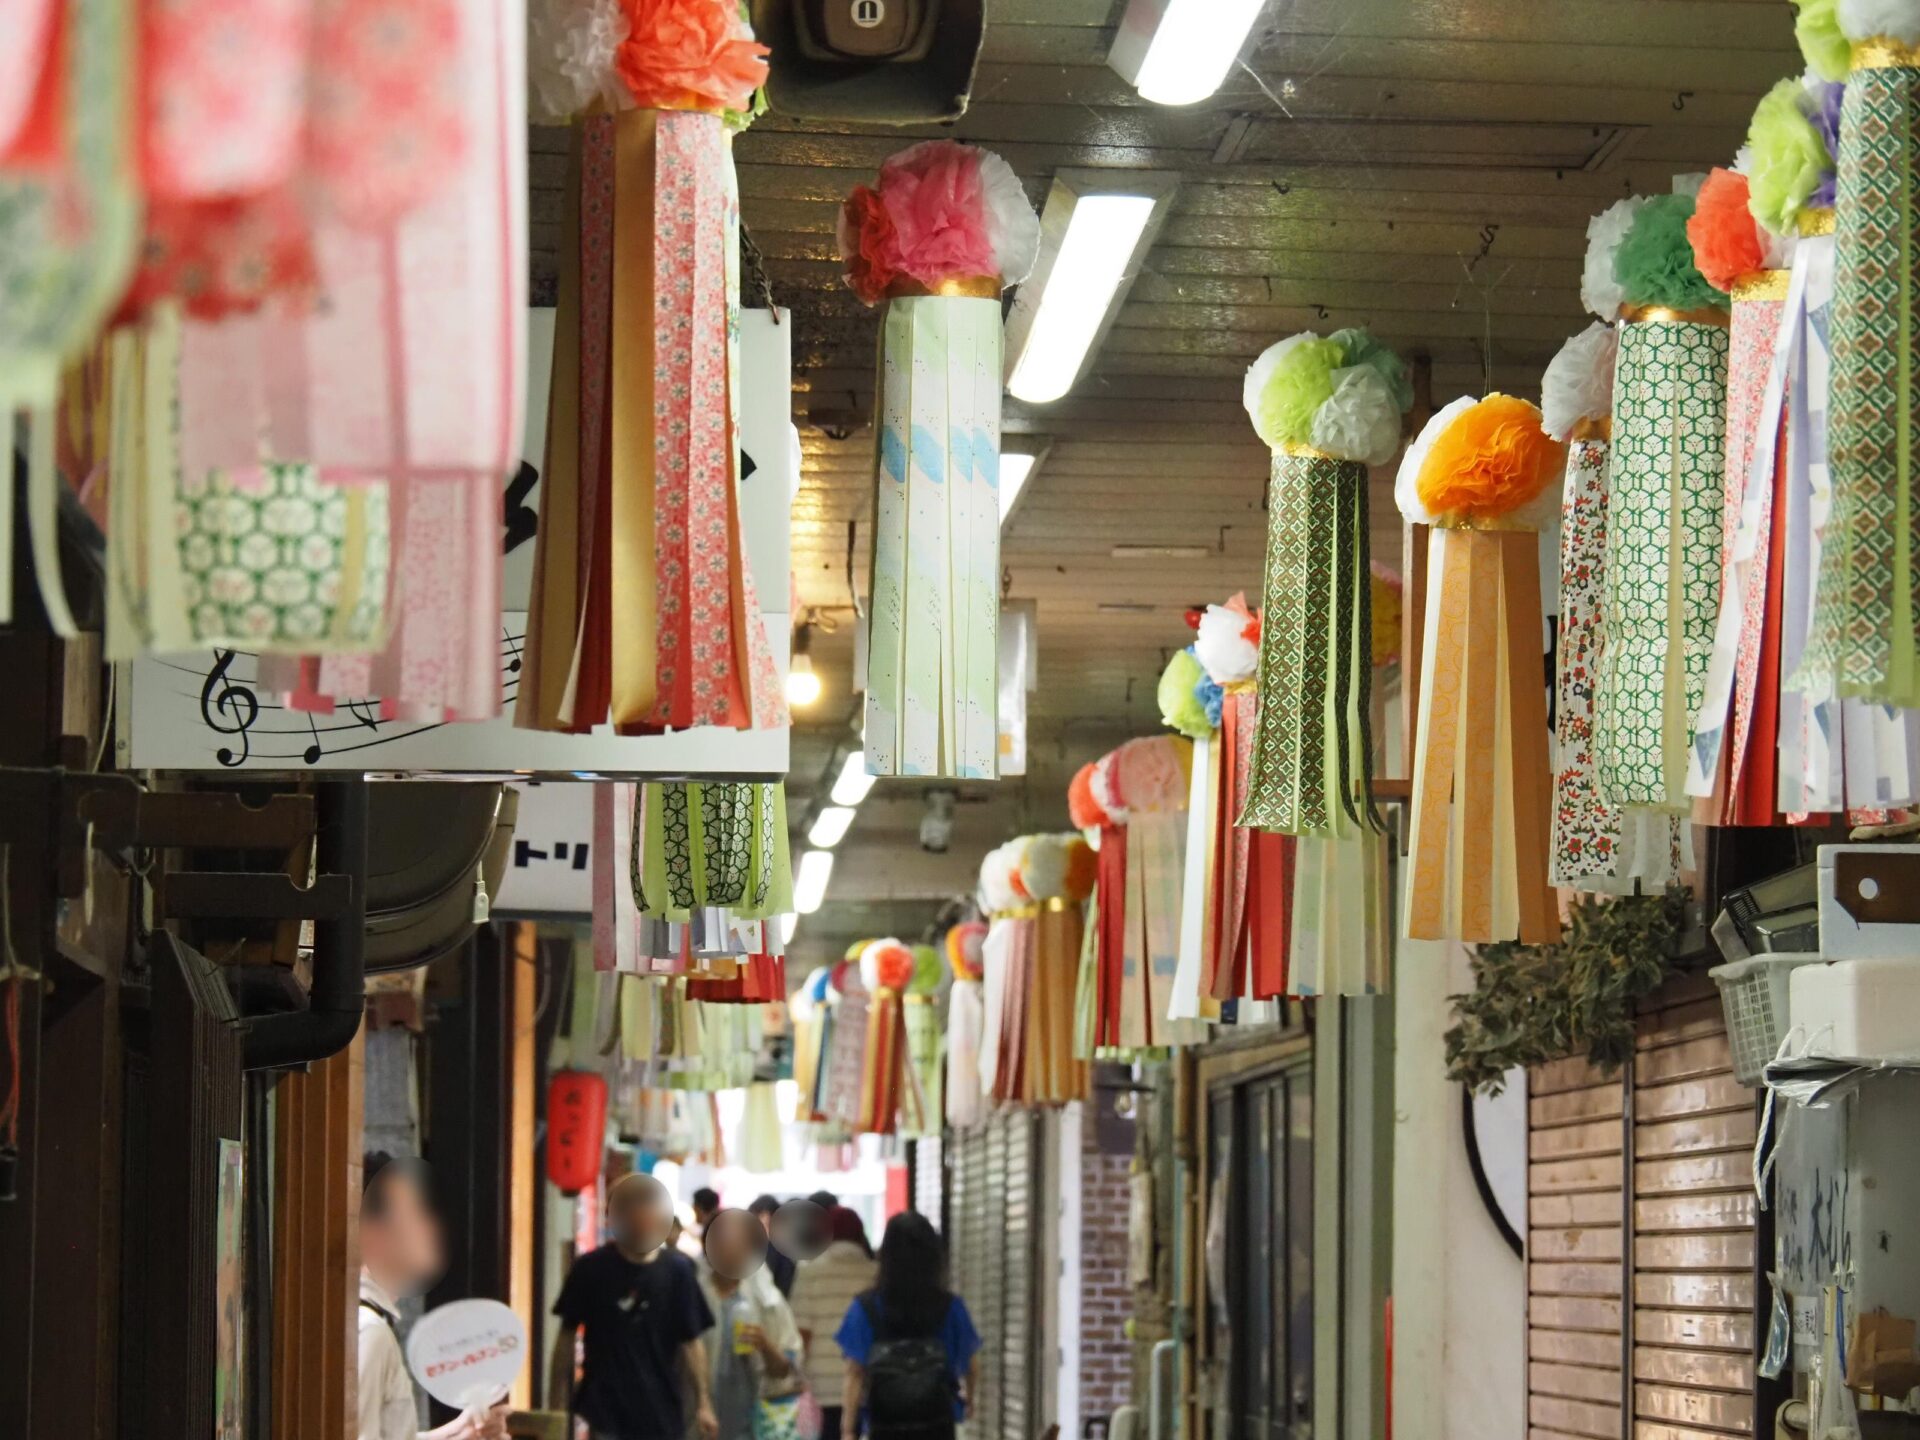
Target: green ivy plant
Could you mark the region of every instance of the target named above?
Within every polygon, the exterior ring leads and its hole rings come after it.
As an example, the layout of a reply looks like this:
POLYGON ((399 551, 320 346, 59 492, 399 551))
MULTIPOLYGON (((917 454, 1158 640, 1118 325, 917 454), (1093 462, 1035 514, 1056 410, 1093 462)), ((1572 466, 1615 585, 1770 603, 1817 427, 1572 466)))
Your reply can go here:
POLYGON ((1509 941, 1480 947, 1472 959, 1473 991, 1450 997, 1457 1022, 1445 1034, 1448 1076, 1481 1093, 1498 1094, 1511 1068, 1538 1065, 1578 1052, 1611 1075, 1632 1056, 1635 1042, 1634 1001, 1656 989, 1669 973, 1671 950, 1683 927, 1688 894, 1680 887, 1661 894, 1606 899, 1584 895, 1574 902, 1562 940, 1545 946, 1509 941))

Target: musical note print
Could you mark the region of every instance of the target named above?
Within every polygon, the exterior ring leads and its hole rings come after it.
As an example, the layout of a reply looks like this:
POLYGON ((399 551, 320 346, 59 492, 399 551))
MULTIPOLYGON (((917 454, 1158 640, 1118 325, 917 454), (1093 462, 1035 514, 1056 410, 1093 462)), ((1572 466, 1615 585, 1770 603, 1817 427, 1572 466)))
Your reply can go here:
POLYGON ((260 706, 255 692, 244 684, 228 680, 228 674, 238 654, 232 650, 215 650, 215 665, 208 673, 200 694, 200 712, 203 722, 218 734, 237 736, 241 745, 238 755, 230 746, 220 746, 214 754, 220 766, 234 768, 245 764, 251 753, 250 730, 259 718, 260 706))

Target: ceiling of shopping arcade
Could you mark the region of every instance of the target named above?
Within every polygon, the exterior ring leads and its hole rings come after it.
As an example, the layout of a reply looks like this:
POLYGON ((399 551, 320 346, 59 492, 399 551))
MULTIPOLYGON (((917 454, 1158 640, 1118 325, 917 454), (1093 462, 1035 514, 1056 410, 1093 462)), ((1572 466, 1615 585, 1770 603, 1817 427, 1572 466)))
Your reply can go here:
MULTIPOLYGON (((1015 167, 1037 207, 1061 168, 1113 167, 1178 175, 1171 211, 1114 324, 1073 392, 1050 406, 1005 400, 1005 430, 1045 438, 1045 456, 1003 534, 1004 594, 1038 604, 1038 689, 1031 695, 1027 776, 962 788, 947 854, 919 850, 924 787, 898 779, 877 785, 840 849, 826 905, 802 924, 795 948, 808 964, 867 934, 918 935, 939 900, 968 887, 980 854, 1012 833, 1065 825, 1065 785, 1079 764, 1160 724, 1154 686, 1191 606, 1259 585, 1267 456, 1239 404, 1242 373, 1264 347, 1298 330, 1362 326, 1430 366, 1432 403, 1491 387, 1533 395, 1546 360, 1584 321, 1577 289, 1588 218, 1620 195, 1667 190, 1671 176, 1731 161, 1758 96, 1799 66, 1789 7, 1765 0, 1271 0, 1232 75, 1212 98, 1184 109, 1147 104, 1106 62, 1124 0, 993 0, 969 112, 955 126, 891 130, 763 116, 736 144, 744 223, 762 253, 775 298, 795 316, 793 411, 804 449, 803 484, 792 515, 797 610, 814 612, 822 701, 795 717, 788 809, 797 826, 824 797, 840 747, 856 742, 852 598, 864 588, 870 505, 871 405, 877 318, 842 284, 834 232, 838 203, 899 147, 943 133, 996 150, 1015 167)), ((552 284, 565 132, 534 130, 534 293, 552 284)), ((1389 469, 1375 472, 1375 556, 1394 562, 1401 547, 1389 469)))

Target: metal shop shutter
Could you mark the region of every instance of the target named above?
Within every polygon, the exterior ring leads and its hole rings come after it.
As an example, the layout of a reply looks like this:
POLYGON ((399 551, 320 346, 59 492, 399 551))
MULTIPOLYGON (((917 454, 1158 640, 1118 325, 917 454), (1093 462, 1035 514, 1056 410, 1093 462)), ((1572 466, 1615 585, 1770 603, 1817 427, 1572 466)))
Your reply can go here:
POLYGON ((977 1127, 951 1136, 946 1146, 950 1269, 954 1288, 966 1302, 984 1342, 980 1356, 980 1387, 970 1428, 974 1440, 1032 1440, 1031 1419, 1037 1339, 1032 1326, 1036 1309, 1036 1164, 1035 1117, 1029 1112, 1005 1109, 977 1127))

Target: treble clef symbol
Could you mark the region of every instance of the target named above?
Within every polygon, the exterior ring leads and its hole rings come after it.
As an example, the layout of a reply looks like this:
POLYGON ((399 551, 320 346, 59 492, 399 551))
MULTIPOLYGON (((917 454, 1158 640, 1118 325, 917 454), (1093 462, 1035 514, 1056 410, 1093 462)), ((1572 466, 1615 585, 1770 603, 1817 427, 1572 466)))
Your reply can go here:
POLYGON ((237 757, 232 749, 223 746, 215 752, 215 758, 223 767, 236 767, 244 764, 250 756, 249 730, 259 716, 259 703, 253 691, 243 684, 228 681, 227 674, 237 655, 233 650, 215 650, 216 663, 208 673, 200 695, 200 711, 203 723, 219 735, 238 735, 241 747, 237 757))

